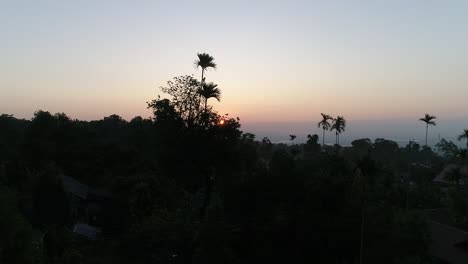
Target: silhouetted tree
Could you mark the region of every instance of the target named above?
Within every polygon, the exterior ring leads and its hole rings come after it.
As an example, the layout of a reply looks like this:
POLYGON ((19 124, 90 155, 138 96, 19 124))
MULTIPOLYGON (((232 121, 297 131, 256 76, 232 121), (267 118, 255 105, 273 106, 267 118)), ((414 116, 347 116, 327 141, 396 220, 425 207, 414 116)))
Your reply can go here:
POLYGON ((436 117, 426 113, 424 117, 423 117, 418 120, 425 122, 426 124, 426 129, 425 144, 427 147, 428 130, 429 125, 431 125, 435 126, 436 124, 434 120, 436 117))
MULTIPOLYGON (((199 116, 199 109, 200 101, 197 95, 197 92, 200 88, 200 83, 196 79, 191 76, 186 75, 182 76, 174 77, 172 81, 168 81, 166 87, 160 87, 161 91, 167 94, 171 97, 169 101, 165 101, 165 104, 170 104, 181 120, 182 119, 189 127, 194 124, 195 118, 199 116)), ((158 98, 148 103, 148 107, 154 109, 158 101, 165 100, 158 97, 158 98)), ((164 113, 169 114, 170 112, 164 113)))
POLYGON ((15 194, 6 187, 0 184, 0 263, 23 263, 28 264, 33 263, 33 249, 32 230, 31 226, 21 214, 17 207, 18 202, 15 194))
POLYGON ((323 143, 322 142, 322 147, 324 147, 325 143, 325 131, 329 129, 331 125, 329 121, 334 119, 329 115, 322 113, 321 112, 322 119, 318 124, 319 129, 321 126, 323 130, 323 135, 322 139, 323 143))
POLYGON ((63 226, 69 223, 70 218, 70 207, 68 197, 64 189, 61 178, 59 176, 57 171, 52 165, 48 165, 46 169, 40 174, 36 180, 33 196, 34 200, 34 209, 35 219, 40 227, 47 227, 53 225, 63 226))
POLYGON ((307 139, 307 144, 318 144, 318 135, 315 134, 313 135, 308 134, 307 137, 308 141, 307 139))
MULTIPOLYGON (((208 70, 210 68, 216 69, 217 65, 214 61, 214 57, 206 53, 197 53, 198 60, 195 61, 195 65, 197 68, 201 68, 202 73, 201 71, 200 89, 203 89, 203 85, 205 81, 205 77, 204 75, 206 70, 208 70)), ((201 98, 201 94, 199 98, 200 100, 201 98)))
POLYGON ((336 144, 339 145, 340 143, 340 134, 345 131, 345 130, 347 123, 346 119, 345 118, 341 116, 337 116, 337 117, 333 119, 333 121, 330 131, 335 130, 336 138, 336 144))
POLYGON ((296 137, 296 135, 289 135, 290 137, 290 139, 293 145, 294 145, 294 141, 296 137))
POLYGON ((318 143, 319 139, 319 136, 316 134, 312 135, 308 134, 306 143, 304 147, 304 149, 308 154, 312 154, 320 151, 320 144, 318 143))
POLYGON ((458 140, 461 141, 459 140, 466 139, 467 141, 467 150, 468 148, 468 129, 464 129, 464 130, 462 134, 458 136, 458 140))
POLYGON ((459 151, 458 147, 452 141, 448 141, 443 138, 436 144, 437 151, 442 154, 442 156, 448 160, 452 160, 455 159, 459 151))
POLYGON ((208 101, 210 98, 214 98, 218 101, 220 101, 221 97, 221 90, 217 87, 218 85, 212 82, 208 83, 204 83, 201 89, 198 90, 198 94, 202 96, 204 99, 204 112, 205 116, 204 120, 206 123, 206 118, 208 106, 208 101))

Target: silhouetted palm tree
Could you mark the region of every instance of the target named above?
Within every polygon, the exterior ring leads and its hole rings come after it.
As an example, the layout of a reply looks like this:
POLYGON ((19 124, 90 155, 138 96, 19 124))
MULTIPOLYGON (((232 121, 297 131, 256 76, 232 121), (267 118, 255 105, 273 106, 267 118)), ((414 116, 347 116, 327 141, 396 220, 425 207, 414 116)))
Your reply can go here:
POLYGON ((296 135, 289 135, 290 137, 291 142, 292 140, 292 145, 294 145, 294 141, 296 137, 296 135))
POLYGON ((465 138, 466 140, 467 138, 467 150, 468 148, 468 129, 464 129, 464 131, 460 136, 459 134, 458 139, 459 141, 465 138))
POLYGON ((436 117, 426 113, 424 117, 423 117, 418 120, 422 121, 426 123, 426 133, 425 142, 425 146, 427 146, 428 129, 429 125, 431 125, 435 126, 436 124, 434 120, 436 117))
POLYGON ((333 119, 333 123, 330 130, 335 130, 336 138, 336 144, 338 145, 340 141, 340 134, 345 131, 346 125, 346 120, 345 118, 341 116, 337 116, 337 118, 333 119))
POLYGON ((322 118, 322 119, 318 124, 319 129, 321 126, 323 129, 323 142, 322 146, 324 147, 325 137, 325 131, 329 129, 331 125, 329 121, 334 119, 329 115, 322 113, 321 112, 322 118))
MULTIPOLYGON (((204 86, 205 79, 204 75, 206 70, 210 68, 216 69, 217 65, 214 61, 214 57, 206 53, 197 53, 198 60, 195 61, 195 66, 202 69, 200 85, 200 89, 203 89, 203 84, 204 86)), ((199 97, 199 101, 201 104, 201 94, 199 97)), ((196 109, 199 110, 199 104, 196 109)))
POLYGON ((203 84, 202 88, 198 90, 198 94, 203 97, 205 101, 204 104, 204 110, 206 114, 207 108, 207 103, 210 98, 214 98, 218 101, 220 101, 221 97, 221 90, 217 87, 218 85, 212 82, 204 84, 203 84))
POLYGON ((199 59, 195 61, 195 64, 198 69, 199 66, 202 70, 201 81, 201 89, 203 86, 205 76, 204 78, 205 69, 206 70, 210 68, 216 69, 217 66, 215 62, 214 64, 214 57, 213 57, 206 53, 197 53, 198 58, 199 59))

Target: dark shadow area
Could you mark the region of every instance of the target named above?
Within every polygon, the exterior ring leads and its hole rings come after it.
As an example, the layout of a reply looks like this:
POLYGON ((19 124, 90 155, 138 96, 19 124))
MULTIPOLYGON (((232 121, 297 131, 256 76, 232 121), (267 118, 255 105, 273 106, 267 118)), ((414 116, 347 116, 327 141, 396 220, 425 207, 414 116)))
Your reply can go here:
MULTIPOLYGON (((186 75, 176 77, 160 88, 165 97, 158 97, 147 104, 154 114, 151 118, 136 117, 128 121, 115 114, 96 121, 82 121, 70 118, 64 113, 52 114, 46 111, 37 111, 31 120, 17 119, 11 115, 0 115, 0 263, 94 264, 203 263, 330 263, 342 264, 365 263, 411 264, 434 263, 465 263, 468 258, 468 171, 466 149, 460 149, 452 142, 441 139, 434 150, 411 141, 405 148, 387 139, 356 139, 348 147, 340 146, 340 135, 346 131, 347 120, 342 116, 332 117, 323 113, 318 126, 323 129, 322 135, 307 135, 307 143, 295 143, 296 135, 290 134, 290 144, 273 144, 267 137, 257 141, 255 135, 241 131, 240 119, 217 113, 209 103, 221 99, 221 87, 206 80, 207 70, 217 68, 213 57, 202 52, 195 63, 201 70, 201 79, 186 75), (324 143, 329 130, 335 137, 335 145, 329 146, 324 143)), ((435 125, 435 116, 427 115, 420 119, 428 125, 435 125)), ((468 130, 464 130, 459 140, 468 139, 468 130)))

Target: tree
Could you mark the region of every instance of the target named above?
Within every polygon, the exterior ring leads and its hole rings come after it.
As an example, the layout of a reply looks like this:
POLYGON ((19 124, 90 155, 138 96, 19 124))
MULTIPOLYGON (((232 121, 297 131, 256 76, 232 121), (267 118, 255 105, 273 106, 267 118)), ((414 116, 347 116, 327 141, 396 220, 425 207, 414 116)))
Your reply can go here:
POLYGON ((436 124, 434 120, 436 117, 426 113, 424 117, 423 117, 418 120, 422 121, 426 123, 426 128, 425 145, 427 146, 428 129, 429 125, 431 125, 435 126, 436 124))
POLYGON ((451 160, 455 159, 459 151, 458 147, 452 141, 448 141, 443 138, 442 138, 439 143, 436 144, 436 147, 439 153, 441 153, 444 158, 451 160))
MULTIPOLYGON (((205 79, 204 75, 206 70, 210 68, 216 69, 217 66, 215 62, 214 61, 214 57, 206 53, 197 53, 198 60, 195 61, 195 65, 197 68, 201 68, 202 72, 201 74, 200 89, 203 89, 203 86, 205 79)), ((201 101, 201 95, 199 98, 199 101, 201 101)))
POLYGON ((221 98, 221 91, 218 87, 218 85, 212 82, 204 84, 203 84, 202 88, 198 90, 198 94, 203 97, 205 101, 204 104, 204 110, 205 114, 207 110, 207 103, 210 98, 214 98, 215 99, 219 102, 221 98))
POLYGON ((177 115, 185 122, 187 126, 191 126, 193 124, 198 113, 194 113, 194 111, 199 110, 199 106, 200 102, 196 95, 197 92, 201 84, 193 77, 188 75, 174 77, 172 81, 168 81, 166 86, 160 87, 161 91, 169 95, 171 98, 167 99, 163 99, 159 98, 152 101, 148 103, 148 108, 156 109, 157 104, 161 106, 161 100, 169 100, 164 102, 165 108, 170 106, 177 115))
POLYGON ((27 221, 21 214, 17 206, 18 202, 17 198, 14 192, 10 191, 7 187, 0 185, 0 263, 32 263, 33 257, 32 229, 30 225, 27 221))
POLYGON ((195 61, 195 64, 198 69, 199 66, 202 70, 201 82, 201 86, 200 86, 201 88, 204 82, 204 73, 207 69, 211 68, 216 69, 217 66, 215 62, 214 61, 214 57, 206 53, 197 53, 198 60, 195 61))
POLYGON ((320 144, 318 143, 319 139, 318 135, 316 134, 312 135, 308 134, 307 137, 306 145, 304 146, 304 150, 309 154, 315 153, 320 151, 320 144))
POLYGON ((341 116, 337 116, 337 118, 333 119, 333 122, 330 130, 335 130, 336 136, 336 144, 338 145, 340 142, 339 138, 341 133, 345 131, 346 123, 347 122, 345 118, 341 116))
POLYGON ((307 140, 308 139, 306 143, 309 144, 318 144, 318 135, 315 134, 313 135, 308 134, 307 136, 307 140))
POLYGON ((290 140, 291 140, 293 145, 294 145, 294 141, 296 137, 296 135, 288 135, 290 136, 290 140))
POLYGON ((323 129, 323 135, 322 139, 323 141, 322 145, 324 148, 325 138, 325 131, 329 129, 331 125, 329 121, 334 119, 329 115, 322 113, 321 112, 322 119, 318 124, 319 129, 321 126, 323 129))
POLYGON ((42 227, 47 227, 53 225, 63 226, 69 223, 70 218, 70 206, 68 197, 63 185, 62 180, 59 175, 60 174, 53 164, 49 164, 46 168, 36 179, 35 185, 33 187, 33 200, 34 198, 33 209, 36 223, 42 227))
POLYGON ((464 129, 464 130, 462 134, 458 136, 458 139, 459 141, 465 138, 466 140, 467 138, 467 150, 468 148, 468 129, 464 129))
POLYGON ((361 264, 363 263, 364 245, 364 239, 365 231, 364 233, 365 225, 365 212, 367 204, 369 200, 368 187, 369 183, 372 181, 371 177, 376 173, 378 169, 375 162, 371 159, 369 155, 367 155, 357 161, 356 166, 354 170, 355 175, 355 181, 358 188, 360 188, 361 215, 360 238, 360 244, 359 263, 361 264))
POLYGON ((65 113, 56 113, 54 116, 57 121, 57 127, 60 128, 64 126, 65 125, 69 124, 71 120, 70 119, 65 113))

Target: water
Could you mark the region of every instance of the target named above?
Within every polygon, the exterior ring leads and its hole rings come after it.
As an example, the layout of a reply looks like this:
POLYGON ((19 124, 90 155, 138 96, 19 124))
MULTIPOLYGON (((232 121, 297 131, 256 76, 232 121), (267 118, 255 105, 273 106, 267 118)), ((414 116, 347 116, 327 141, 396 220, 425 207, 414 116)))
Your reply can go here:
MULTIPOLYGON (((425 141, 425 125, 422 121, 405 119, 407 120, 371 120, 367 121, 357 120, 348 120, 348 124, 345 131, 340 137, 340 141, 341 145, 350 145, 353 140, 363 138, 368 138, 374 141, 377 138, 383 138, 397 142, 401 146, 406 146, 410 140, 411 140, 423 145, 425 141)), ((242 131, 255 134, 257 139, 260 140, 264 137, 268 137, 272 142, 290 144, 289 135, 293 134, 297 136, 295 140, 295 144, 307 142, 307 134, 318 134, 320 143, 322 140, 322 129, 317 127, 317 122, 312 121, 310 122, 270 122, 256 123, 242 122, 242 131)), ((433 127, 429 127, 428 140, 428 145, 432 147, 439 142, 441 138, 452 141, 460 147, 466 147, 466 140, 458 141, 457 138, 468 126, 468 118, 437 120, 437 126, 433 127)), ((326 131, 325 140, 326 144, 335 144, 335 132, 326 131)))

